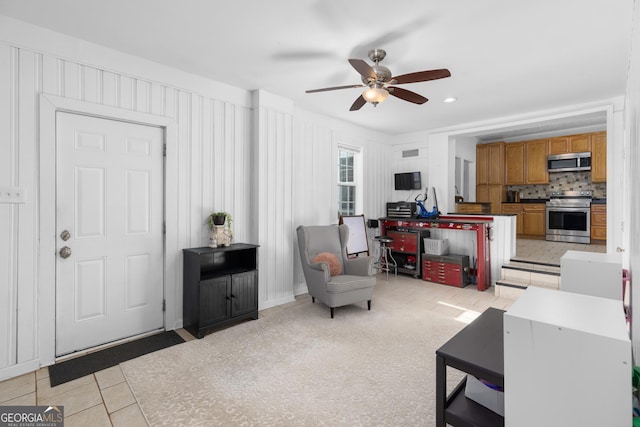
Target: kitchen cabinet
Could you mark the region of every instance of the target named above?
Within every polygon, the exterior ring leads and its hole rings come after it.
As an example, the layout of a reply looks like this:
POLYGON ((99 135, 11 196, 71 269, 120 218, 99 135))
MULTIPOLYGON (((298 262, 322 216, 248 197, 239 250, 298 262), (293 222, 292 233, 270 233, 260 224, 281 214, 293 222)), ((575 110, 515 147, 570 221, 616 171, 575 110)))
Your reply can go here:
POLYGON ((547 168, 548 146, 548 140, 536 140, 534 141, 527 141, 525 144, 525 184, 547 184, 549 183, 547 168))
POLYGON ((504 152, 505 142, 494 142, 496 143, 480 144, 476 146, 476 185, 491 185, 504 184, 504 152))
POLYGON ((536 140, 530 141, 506 144, 505 151, 506 166, 505 175, 506 185, 541 184, 548 183, 547 163, 548 149, 548 140, 536 140))
POLYGON ((385 234, 394 240, 387 245, 391 249, 392 254, 398 265, 398 272, 412 275, 415 277, 420 277, 420 259, 423 243, 422 239, 430 236, 429 230, 419 231, 404 231, 388 230, 385 234))
POLYGON ((545 204, 529 203, 531 204, 522 204, 523 214, 523 234, 535 236, 545 236, 546 233, 545 228, 545 204))
POLYGON ((510 143, 505 145, 505 157, 506 161, 505 180, 506 185, 520 185, 525 184, 525 165, 524 161, 525 155, 525 150, 523 141, 518 143, 510 143))
POLYGON ((606 214, 606 204, 591 204, 591 210, 590 225, 591 241, 596 240, 605 241, 607 233, 606 224, 607 215, 606 214))
POLYGON ((546 207, 544 203, 504 203, 502 209, 504 214, 509 214, 516 215, 516 232, 518 235, 541 236, 545 236, 546 232, 545 227, 545 211, 546 207))
POLYGON ((520 235, 524 234, 524 223, 523 210, 520 204, 506 203, 502 205, 502 214, 515 215, 516 217, 516 234, 520 235))
POLYGON ((212 248, 207 247, 183 249, 183 327, 198 338, 202 338, 209 330, 246 319, 258 319, 258 290, 257 245, 238 243, 226 247, 212 248))
POLYGON ((480 185, 476 186, 476 202, 479 203, 487 203, 487 202, 491 204, 491 213, 497 214, 501 213, 502 204, 506 198, 506 193, 504 185, 500 184, 498 185, 480 185))
POLYGON ((549 141, 549 154, 561 154, 568 153, 587 152, 591 151, 591 134, 579 134, 577 135, 566 136, 551 138, 549 141))
POLYGON ((422 257, 422 276, 423 280, 435 283, 444 284, 457 287, 465 287, 469 282, 468 278, 469 270, 469 257, 466 255, 457 255, 453 254, 445 255, 430 255, 424 254, 422 257))
POLYGON ((456 203, 456 208, 455 213, 472 214, 487 214, 491 213, 491 207, 492 209, 491 203, 482 203, 466 202, 461 203, 456 203))
POLYGON ((607 181, 607 166, 606 143, 606 132, 593 133, 591 138, 592 166, 591 179, 593 183, 602 183, 607 181))
POLYGON ((506 193, 504 186, 505 156, 504 152, 505 146, 505 142, 493 142, 495 143, 482 144, 476 145, 476 202, 491 202, 491 213, 500 213, 502 203, 505 199, 506 193))

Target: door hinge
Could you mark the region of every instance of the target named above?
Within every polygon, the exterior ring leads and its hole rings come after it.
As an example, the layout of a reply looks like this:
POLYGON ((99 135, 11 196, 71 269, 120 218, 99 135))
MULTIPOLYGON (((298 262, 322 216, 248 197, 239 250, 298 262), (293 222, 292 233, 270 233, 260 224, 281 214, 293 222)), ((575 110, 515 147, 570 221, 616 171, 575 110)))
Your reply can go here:
POLYGON ((166 234, 166 222, 163 222, 163 234, 166 234))
POLYGON ((167 146, 165 142, 163 145, 163 157, 166 157, 167 151, 167 146))
POLYGON ((163 299, 162 306, 162 311, 165 312, 166 312, 166 299, 163 299))

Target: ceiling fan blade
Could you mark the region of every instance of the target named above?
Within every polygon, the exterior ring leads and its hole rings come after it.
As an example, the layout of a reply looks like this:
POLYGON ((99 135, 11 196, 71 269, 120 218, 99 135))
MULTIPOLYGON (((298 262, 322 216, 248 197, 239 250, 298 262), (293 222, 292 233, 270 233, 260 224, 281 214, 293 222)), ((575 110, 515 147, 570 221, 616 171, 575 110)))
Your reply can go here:
POLYGON ((414 92, 401 88, 393 86, 387 87, 387 89, 391 95, 410 102, 417 104, 423 104, 428 101, 428 99, 414 92))
POLYGON ((416 72, 393 77, 392 79, 396 81, 396 84, 400 84, 420 82, 432 80, 449 77, 452 76, 448 69, 435 69, 437 70, 432 70, 416 72))
POLYGON ((364 60, 358 59, 349 59, 348 61, 359 74, 366 79, 376 80, 377 76, 375 72, 372 67, 367 64, 364 60))
POLYGON ((367 103, 367 102, 363 96, 361 94, 354 102, 351 107, 350 110, 350 111, 354 111, 358 110, 367 103))
POLYGON ((328 91, 344 89, 353 88, 357 88, 364 87, 364 85, 360 84, 356 84, 358 85, 350 85, 333 87, 321 88, 320 89, 306 90, 305 93, 312 93, 328 91))

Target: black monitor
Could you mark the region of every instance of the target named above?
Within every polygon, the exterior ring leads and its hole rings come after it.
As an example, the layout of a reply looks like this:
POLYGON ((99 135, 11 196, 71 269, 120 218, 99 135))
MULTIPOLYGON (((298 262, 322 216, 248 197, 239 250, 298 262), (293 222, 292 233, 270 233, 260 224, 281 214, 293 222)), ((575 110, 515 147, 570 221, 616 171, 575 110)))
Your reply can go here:
POLYGON ((395 173, 395 190, 414 190, 422 188, 421 179, 421 172, 410 172, 406 173, 395 173))

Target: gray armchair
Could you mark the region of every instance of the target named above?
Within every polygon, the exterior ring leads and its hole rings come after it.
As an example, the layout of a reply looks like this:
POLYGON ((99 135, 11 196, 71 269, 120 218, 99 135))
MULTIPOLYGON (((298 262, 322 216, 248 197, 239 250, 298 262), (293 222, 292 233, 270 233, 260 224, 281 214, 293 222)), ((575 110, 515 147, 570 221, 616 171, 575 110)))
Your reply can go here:
POLYGON ((346 246, 349 235, 349 228, 345 225, 332 225, 328 226, 298 226, 297 235, 302 265, 309 293, 314 303, 316 298, 325 304, 330 308, 331 319, 334 317, 334 308, 346 305, 367 301, 369 311, 371 307, 371 301, 376 280, 373 276, 373 257, 368 256, 349 259, 346 254, 346 246), (329 252, 335 254, 342 266, 342 274, 331 276, 329 264, 325 262, 312 263, 313 259, 322 252, 329 252))

